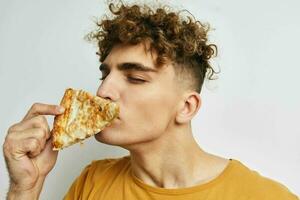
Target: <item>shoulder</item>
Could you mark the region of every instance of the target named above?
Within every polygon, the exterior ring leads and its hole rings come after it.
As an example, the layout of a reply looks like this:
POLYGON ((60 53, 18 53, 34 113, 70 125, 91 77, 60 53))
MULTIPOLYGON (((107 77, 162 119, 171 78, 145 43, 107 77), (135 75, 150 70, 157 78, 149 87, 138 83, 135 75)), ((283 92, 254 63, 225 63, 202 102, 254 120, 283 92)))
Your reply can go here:
POLYGON ((89 193, 93 188, 95 184, 93 183, 97 183, 97 185, 105 184, 106 183, 120 173, 120 170, 125 168, 129 165, 130 161, 130 157, 128 156, 123 156, 125 157, 117 158, 110 158, 99 160, 95 160, 93 161, 82 170, 80 174, 75 180, 69 189, 69 190, 64 199, 81 199, 85 194, 89 194, 89 193))
POLYGON ((235 167, 234 174, 236 178, 240 180, 241 181, 237 181, 239 185, 240 188, 243 188, 246 195, 254 199, 260 199, 265 200, 269 199, 276 200, 299 200, 297 196, 292 193, 286 186, 279 182, 268 177, 263 176, 263 175, 256 171, 252 169, 251 169, 239 161, 237 160, 233 160, 234 166, 235 167))

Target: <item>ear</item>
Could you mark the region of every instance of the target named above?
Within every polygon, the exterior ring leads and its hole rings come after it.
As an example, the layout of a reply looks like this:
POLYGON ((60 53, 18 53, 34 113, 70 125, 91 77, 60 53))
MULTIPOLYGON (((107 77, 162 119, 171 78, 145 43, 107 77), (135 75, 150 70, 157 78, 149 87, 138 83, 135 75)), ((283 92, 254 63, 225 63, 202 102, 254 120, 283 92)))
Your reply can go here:
POLYGON ((176 123, 182 124, 190 122, 192 119, 197 113, 201 105, 201 99, 200 95, 196 92, 189 92, 188 94, 184 95, 184 96, 178 107, 177 114, 175 119, 176 123))

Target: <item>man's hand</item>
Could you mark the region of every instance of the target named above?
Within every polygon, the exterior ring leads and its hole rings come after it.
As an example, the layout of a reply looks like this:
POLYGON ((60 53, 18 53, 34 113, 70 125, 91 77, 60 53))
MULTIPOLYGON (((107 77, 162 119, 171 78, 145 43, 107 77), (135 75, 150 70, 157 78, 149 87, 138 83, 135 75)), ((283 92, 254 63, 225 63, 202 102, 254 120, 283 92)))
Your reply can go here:
POLYGON ((52 150, 51 138, 49 126, 44 115, 55 115, 62 114, 65 110, 60 110, 60 106, 35 103, 30 109, 22 121, 16 124, 12 125, 9 129, 3 145, 3 150, 6 163, 10 178, 10 189, 8 194, 8 198, 21 197, 25 200, 27 196, 33 199, 33 197, 38 198, 40 192, 45 178, 54 166, 56 162, 58 153, 52 150))

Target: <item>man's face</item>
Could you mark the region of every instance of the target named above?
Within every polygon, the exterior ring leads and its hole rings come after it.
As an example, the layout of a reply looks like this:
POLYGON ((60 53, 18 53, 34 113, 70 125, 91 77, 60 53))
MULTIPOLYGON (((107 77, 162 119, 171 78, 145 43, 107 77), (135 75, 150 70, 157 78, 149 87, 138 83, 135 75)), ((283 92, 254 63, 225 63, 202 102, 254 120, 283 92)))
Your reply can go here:
POLYGON ((120 118, 115 120, 112 125, 106 128, 100 133, 95 136, 97 140, 104 143, 126 147, 132 145, 151 141, 156 139, 162 135, 167 133, 174 125, 174 119, 179 97, 178 81, 177 83, 174 69, 172 65, 165 65, 160 68, 155 67, 156 54, 145 50, 144 45, 140 44, 134 46, 116 45, 100 66, 103 80, 97 92, 98 96, 112 100, 120 105, 120 118))

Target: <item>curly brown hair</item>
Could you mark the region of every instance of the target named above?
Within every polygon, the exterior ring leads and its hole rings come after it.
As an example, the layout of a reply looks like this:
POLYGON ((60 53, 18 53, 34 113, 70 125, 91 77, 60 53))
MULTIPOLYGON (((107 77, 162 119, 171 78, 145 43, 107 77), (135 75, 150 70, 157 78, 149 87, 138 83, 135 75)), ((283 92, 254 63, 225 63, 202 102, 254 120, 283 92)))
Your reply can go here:
POLYGON ((209 80, 215 80, 214 75, 218 73, 212 67, 209 61, 213 56, 217 54, 217 46, 214 44, 208 44, 207 34, 210 29, 208 24, 204 24, 197 20, 188 12, 189 16, 181 16, 185 11, 174 12, 169 10, 170 8, 166 6, 161 6, 155 10, 145 5, 126 5, 123 3, 115 4, 110 2, 109 7, 112 17, 106 17, 97 22, 97 30, 92 32, 87 35, 88 40, 97 42, 99 49, 97 53, 100 57, 100 62, 103 62, 115 45, 120 44, 131 44, 133 45, 145 42, 150 42, 150 48, 155 50, 158 56, 156 61, 157 67, 167 63, 167 61, 172 61, 175 67, 176 74, 181 74, 178 69, 188 72, 192 78, 189 82, 192 89, 200 93, 206 74, 209 80))

